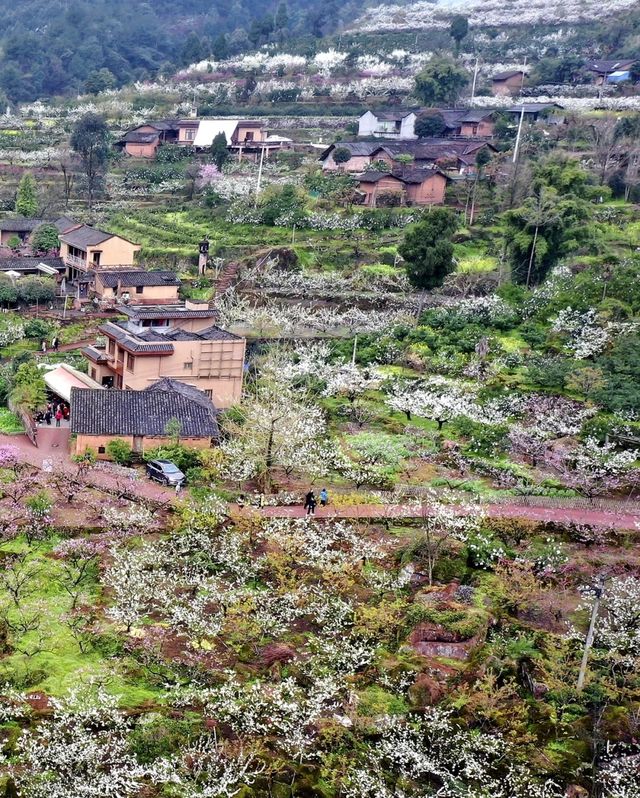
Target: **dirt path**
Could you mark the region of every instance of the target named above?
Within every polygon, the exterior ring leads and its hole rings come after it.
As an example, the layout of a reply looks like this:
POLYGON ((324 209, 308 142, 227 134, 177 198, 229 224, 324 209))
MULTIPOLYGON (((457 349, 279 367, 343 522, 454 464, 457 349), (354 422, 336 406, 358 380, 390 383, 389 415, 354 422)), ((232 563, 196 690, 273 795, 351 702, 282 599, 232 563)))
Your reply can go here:
MULTIPOLYGON (((536 521, 552 521, 560 523, 573 523, 593 525, 599 525, 621 529, 639 529, 640 519, 639 514, 626 512, 621 505, 621 512, 565 507, 549 508, 512 504, 483 505, 486 513, 492 517, 520 518, 536 521)), ((317 508, 315 518, 372 519, 406 519, 419 518, 421 514, 420 507, 415 505, 354 505, 339 507, 317 508)), ((294 518, 303 517, 305 513, 304 507, 298 506, 256 508, 244 507, 241 512, 260 512, 264 517, 279 518, 294 518)))
MULTIPOLYGON (((0 435, 0 446, 5 445, 16 446, 20 451, 21 459, 39 469, 47 470, 74 467, 69 454, 70 429, 52 427, 38 427, 38 448, 34 447, 25 435, 0 435)), ((167 488, 149 480, 141 474, 139 479, 131 480, 111 475, 107 472, 92 468, 87 475, 87 482, 95 487, 119 492, 126 487, 131 493, 156 502, 165 503, 175 498, 175 490, 167 488)))

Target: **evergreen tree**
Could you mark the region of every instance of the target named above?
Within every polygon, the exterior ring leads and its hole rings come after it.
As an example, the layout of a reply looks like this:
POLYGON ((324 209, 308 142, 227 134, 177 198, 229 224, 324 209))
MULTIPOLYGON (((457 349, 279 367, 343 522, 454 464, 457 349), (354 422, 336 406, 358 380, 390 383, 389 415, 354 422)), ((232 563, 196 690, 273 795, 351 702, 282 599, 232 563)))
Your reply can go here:
POLYGON ((15 206, 16 212, 28 218, 35 218, 38 214, 39 205, 37 195, 37 187, 32 173, 25 173, 21 179, 17 191, 15 206))
POLYGON ((397 250, 405 262, 406 273, 413 286, 420 289, 431 289, 441 286, 446 276, 454 269, 452 236, 458 225, 456 217, 450 210, 443 208, 433 208, 421 221, 410 226, 405 233, 404 240, 397 250))
POLYGON ((285 0, 281 0, 277 8, 275 16, 275 29, 278 31, 284 31, 288 28, 289 20, 287 4, 285 0))
POLYGON ((213 139, 210 151, 213 161, 219 170, 222 170, 223 165, 230 159, 226 137, 224 133, 220 132, 213 139))
POLYGON ((456 53, 459 53, 461 41, 467 36, 469 28, 468 19, 462 15, 457 15, 453 17, 450 26, 450 34, 456 44, 456 53))

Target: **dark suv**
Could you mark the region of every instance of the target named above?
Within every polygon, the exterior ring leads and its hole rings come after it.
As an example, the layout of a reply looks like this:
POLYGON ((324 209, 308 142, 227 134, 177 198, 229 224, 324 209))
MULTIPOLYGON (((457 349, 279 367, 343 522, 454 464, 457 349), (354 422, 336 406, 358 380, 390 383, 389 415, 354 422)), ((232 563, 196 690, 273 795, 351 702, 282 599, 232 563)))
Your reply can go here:
POLYGON ((184 474, 178 468, 175 464, 170 461, 164 460, 153 460, 146 463, 146 472, 150 479, 166 485, 171 486, 182 485, 186 478, 184 474))

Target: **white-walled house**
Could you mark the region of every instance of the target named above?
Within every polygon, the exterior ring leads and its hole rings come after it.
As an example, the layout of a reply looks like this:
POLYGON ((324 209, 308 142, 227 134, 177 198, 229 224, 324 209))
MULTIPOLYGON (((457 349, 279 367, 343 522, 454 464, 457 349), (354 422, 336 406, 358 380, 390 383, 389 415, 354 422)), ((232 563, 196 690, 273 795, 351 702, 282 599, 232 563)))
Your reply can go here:
POLYGON ((359 122, 358 137, 381 137, 389 139, 416 139, 414 129, 416 114, 412 111, 378 112, 367 111, 360 117, 359 122))

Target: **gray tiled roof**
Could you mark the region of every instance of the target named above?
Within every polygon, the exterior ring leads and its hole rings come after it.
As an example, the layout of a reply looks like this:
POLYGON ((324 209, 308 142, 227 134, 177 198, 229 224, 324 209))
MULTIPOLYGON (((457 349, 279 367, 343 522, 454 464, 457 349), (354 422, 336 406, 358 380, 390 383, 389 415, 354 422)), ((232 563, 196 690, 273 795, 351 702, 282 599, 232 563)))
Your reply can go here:
POLYGON ((184 305, 130 305, 118 307, 118 311, 133 319, 150 320, 150 319, 207 318, 216 318, 218 314, 216 310, 211 308, 195 309, 189 309, 184 305))
POLYGON ((197 403, 206 409, 213 419, 216 419, 218 411, 211 400, 205 393, 194 386, 181 381, 169 378, 163 378, 144 389, 146 391, 171 391, 176 392, 197 403))
POLYGON ((18 257, 14 256, 12 257, 0 257, 0 272, 12 270, 17 271, 37 271, 38 264, 43 264, 57 269, 60 271, 64 270, 65 265, 61 258, 18 257))
POLYGON ((617 60, 599 60, 588 62, 586 68, 590 71, 596 72, 602 74, 607 74, 622 69, 628 68, 635 63, 635 59, 622 58, 617 60))
POLYGON ((63 216, 54 221, 54 225, 57 229, 60 234, 64 232, 80 225, 72 219, 66 216, 63 216))
POLYGON ((346 149, 350 152, 351 156, 368 156, 380 146, 380 139, 374 141, 343 142, 341 141, 331 145, 320 155, 319 159, 323 160, 332 152, 337 148, 346 149))
POLYGON ((0 220, 0 230, 8 232, 31 232, 44 223, 44 220, 27 218, 5 218, 0 220))
POLYGON ((564 107, 556 103, 525 103, 523 104, 517 104, 506 109, 506 113, 516 114, 520 114, 524 105, 525 114, 533 114, 542 112, 548 110, 557 109, 561 109, 564 107))
POLYGON ((526 75, 528 74, 521 69, 517 69, 513 70, 509 70, 494 74, 492 77, 492 80, 505 80, 509 78, 515 76, 526 75))
POLYGON ((120 284, 123 288, 127 287, 150 286, 161 286, 170 285, 179 286, 181 281, 174 272, 167 271, 121 270, 115 271, 101 271, 96 273, 96 279, 99 279, 105 287, 115 288, 120 284))
POLYGON ((71 391, 71 434, 100 435, 135 435, 157 437, 164 437, 167 423, 173 419, 178 419, 182 425, 181 436, 185 438, 212 438, 218 435, 217 425, 209 410, 177 390, 148 390, 140 391, 109 389, 85 389, 73 387, 71 391))
POLYGON ((150 132, 130 131, 124 135, 121 141, 128 143, 137 143, 142 144, 153 143, 159 139, 159 132, 150 132))
POLYGON ((205 340, 209 341, 228 340, 241 340, 241 336, 235 334, 214 325, 213 326, 194 332, 188 332, 179 328, 173 328, 167 333, 161 333, 172 340, 205 340))
POLYGON ((66 243, 84 250, 88 246, 95 246, 113 237, 113 234, 85 225, 79 227, 60 234, 60 239, 66 243))
POLYGON ((170 354, 174 352, 174 347, 164 336, 157 333, 155 335, 150 331, 140 335, 130 333, 118 325, 111 322, 107 322, 98 329, 109 337, 113 338, 124 348, 133 352, 144 353, 170 354))

